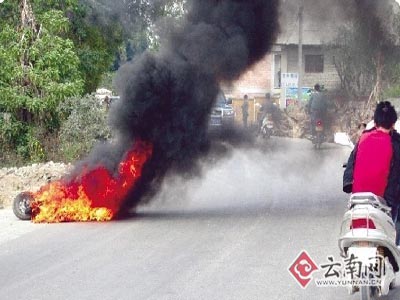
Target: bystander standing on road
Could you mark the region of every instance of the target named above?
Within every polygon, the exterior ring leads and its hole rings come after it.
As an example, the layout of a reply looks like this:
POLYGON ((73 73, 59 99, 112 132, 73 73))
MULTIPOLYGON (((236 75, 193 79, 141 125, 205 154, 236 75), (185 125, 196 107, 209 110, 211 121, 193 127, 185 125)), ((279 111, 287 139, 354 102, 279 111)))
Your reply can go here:
POLYGON ((244 127, 247 127, 247 121, 249 113, 248 111, 249 109, 248 96, 246 95, 244 95, 244 101, 241 108, 242 108, 242 115, 243 123, 244 127))

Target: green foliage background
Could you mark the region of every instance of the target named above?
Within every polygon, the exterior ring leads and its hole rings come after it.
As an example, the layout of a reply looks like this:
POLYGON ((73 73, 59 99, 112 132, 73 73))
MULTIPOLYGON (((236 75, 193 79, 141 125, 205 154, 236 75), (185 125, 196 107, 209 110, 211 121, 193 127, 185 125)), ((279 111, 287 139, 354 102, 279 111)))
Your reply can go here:
POLYGON ((5 1, 0 4, 0 148, 0 166, 16 165, 47 160, 72 161, 86 154, 97 141, 109 138, 110 134, 106 122, 107 112, 100 102, 91 95, 98 87, 104 86, 112 88, 111 80, 119 66, 150 47, 157 48, 157 38, 153 26, 160 17, 180 17, 183 13, 185 0, 149 1, 65 0, 29 0, 36 25, 21 23, 21 1, 5 1))
POLYGON ((341 88, 347 95, 347 99, 359 99, 367 97, 373 92, 374 87, 379 80, 380 88, 375 98, 380 100, 390 97, 400 97, 400 69, 399 65, 400 57, 400 50, 398 42, 400 38, 400 14, 395 12, 389 1, 382 1, 381 5, 380 18, 369 19, 364 16, 362 12, 359 12, 359 16, 348 22, 343 24, 338 32, 336 39, 327 46, 327 49, 334 60, 335 66, 341 81, 341 88))
POLYGON ((60 129, 59 136, 59 151, 63 158, 63 162, 72 162, 77 159, 83 158, 84 155, 88 154, 95 144, 103 142, 111 138, 111 132, 107 123, 107 117, 108 109, 104 102, 98 99, 93 94, 82 97, 76 97, 70 98, 60 104, 58 108, 60 114, 67 116, 60 129))

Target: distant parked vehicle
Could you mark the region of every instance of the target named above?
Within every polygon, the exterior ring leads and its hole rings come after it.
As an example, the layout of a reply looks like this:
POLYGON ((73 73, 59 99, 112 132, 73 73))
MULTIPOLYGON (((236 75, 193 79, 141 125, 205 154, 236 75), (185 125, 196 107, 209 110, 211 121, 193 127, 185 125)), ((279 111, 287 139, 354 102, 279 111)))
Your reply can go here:
POLYGON ((227 100, 223 92, 221 91, 218 95, 214 106, 212 109, 209 123, 210 127, 210 129, 216 129, 220 128, 224 126, 228 126, 233 125, 235 116, 235 113, 233 109, 231 101, 227 100))

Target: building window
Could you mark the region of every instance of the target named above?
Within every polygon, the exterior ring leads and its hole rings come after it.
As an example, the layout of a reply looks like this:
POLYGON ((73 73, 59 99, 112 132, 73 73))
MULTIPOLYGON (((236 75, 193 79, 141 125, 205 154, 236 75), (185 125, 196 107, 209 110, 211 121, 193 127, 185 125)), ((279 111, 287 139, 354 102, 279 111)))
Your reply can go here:
POLYGON ((323 55, 305 55, 305 72, 308 73, 323 73, 324 69, 324 60, 323 55))

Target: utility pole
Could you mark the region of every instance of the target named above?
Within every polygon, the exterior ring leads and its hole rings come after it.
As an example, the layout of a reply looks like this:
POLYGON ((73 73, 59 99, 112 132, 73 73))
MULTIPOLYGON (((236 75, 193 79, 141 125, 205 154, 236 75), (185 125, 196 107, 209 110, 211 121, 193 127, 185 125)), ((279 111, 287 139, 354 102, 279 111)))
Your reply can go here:
POLYGON ((304 0, 301 0, 299 7, 298 19, 299 21, 299 32, 298 53, 298 97, 299 105, 302 98, 302 79, 303 53, 302 49, 303 45, 303 16, 304 4, 304 0))

